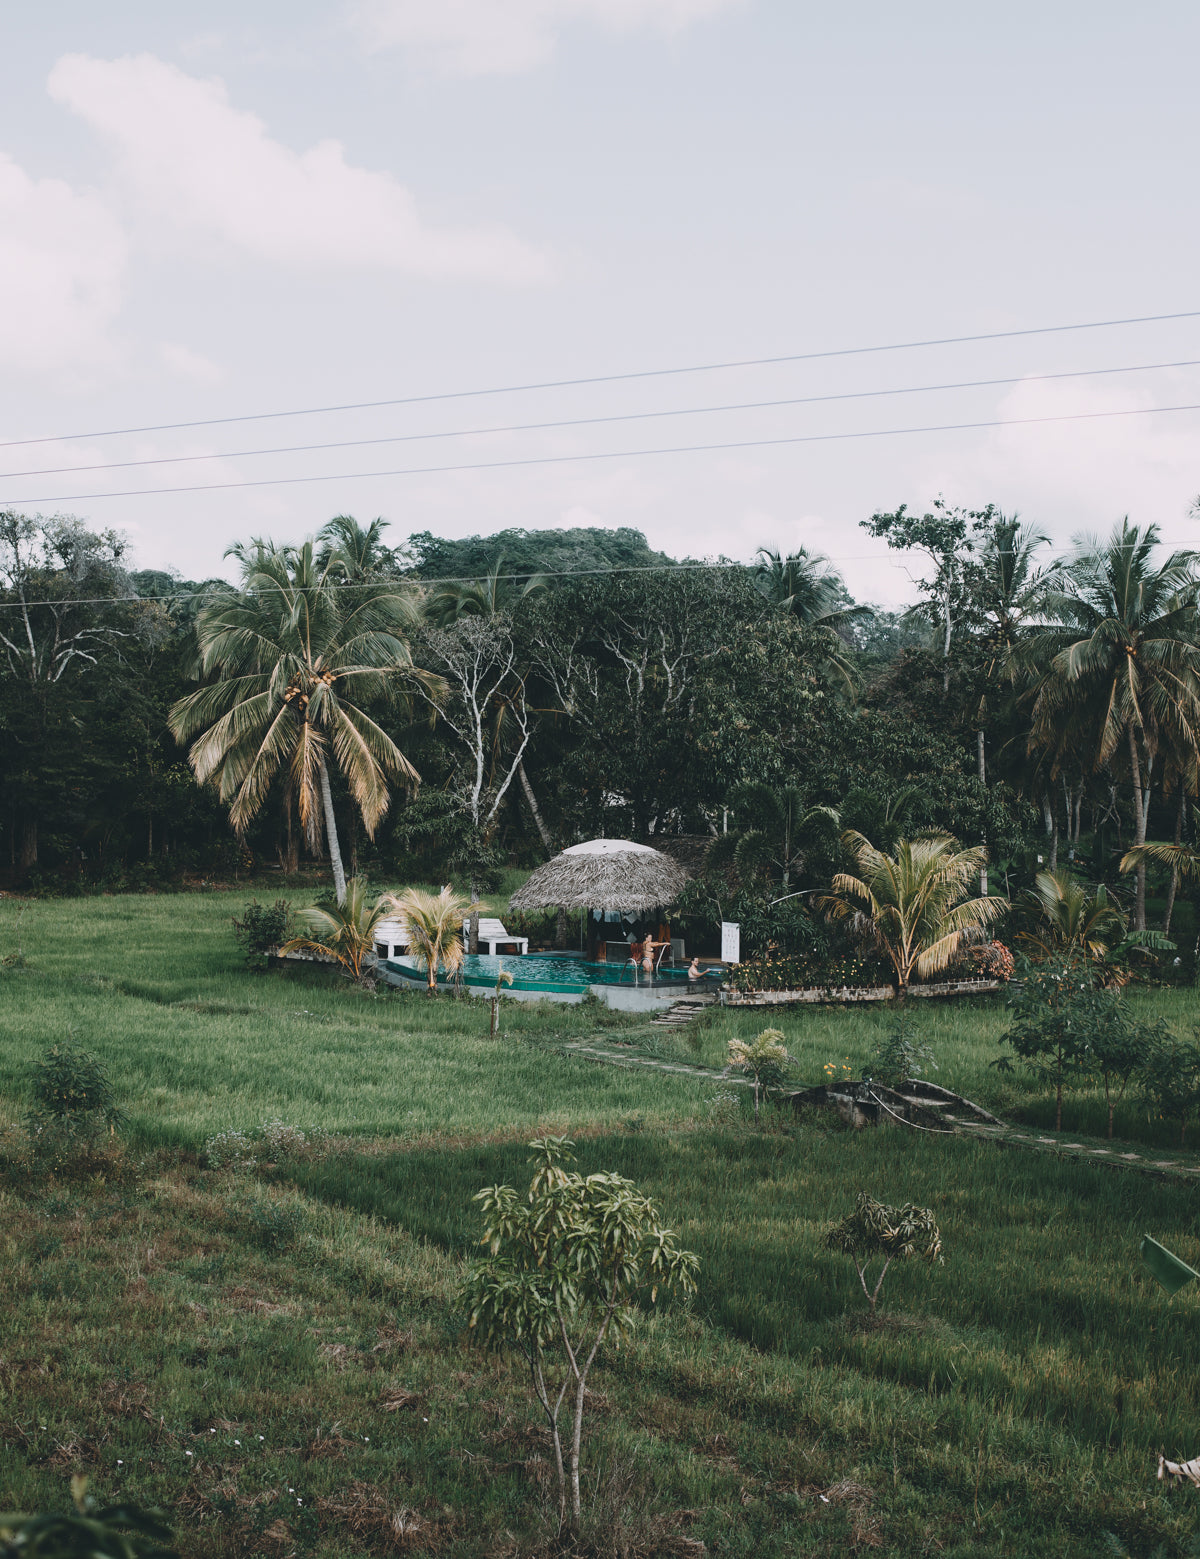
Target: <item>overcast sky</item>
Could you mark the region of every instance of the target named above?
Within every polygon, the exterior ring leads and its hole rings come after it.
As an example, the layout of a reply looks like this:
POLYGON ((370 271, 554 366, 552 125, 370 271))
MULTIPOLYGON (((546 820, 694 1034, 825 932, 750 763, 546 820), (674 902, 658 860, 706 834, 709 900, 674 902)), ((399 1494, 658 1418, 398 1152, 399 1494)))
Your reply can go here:
POLYGON ((1062 545, 1080 528, 1105 530, 1126 511, 1182 546, 1198 539, 1187 505, 1200 489, 1199 411, 667 454, 636 451, 1200 403, 1198 367, 1053 379, 1033 376, 1200 360, 1200 319, 69 441, 60 436, 1197 309, 1200 8, 1182 3, 820 4, 786 0, 295 0, 285 3, 50 0, 7 17, 0 138, 0 439, 39 442, 3 450, 0 504, 70 512, 129 533, 140 565, 212 574, 228 542, 256 534, 299 539, 339 511, 453 536, 511 526, 632 525, 673 555, 751 557, 758 546, 819 548, 837 559, 857 597, 895 603, 909 592, 904 570, 856 525, 875 508, 934 498, 1021 511, 1062 545), (1007 384, 444 438, 412 436, 985 380, 1007 384), (360 447, 229 458, 234 451, 399 439, 360 447), (238 482, 266 485, 128 497, 124 491, 238 482), (490 469, 353 477, 349 473, 492 464, 490 469), (204 459, 86 472, 64 468, 183 457, 204 459), (608 453, 617 457, 504 467, 496 463, 608 453), (278 477, 341 476, 278 486, 278 477))

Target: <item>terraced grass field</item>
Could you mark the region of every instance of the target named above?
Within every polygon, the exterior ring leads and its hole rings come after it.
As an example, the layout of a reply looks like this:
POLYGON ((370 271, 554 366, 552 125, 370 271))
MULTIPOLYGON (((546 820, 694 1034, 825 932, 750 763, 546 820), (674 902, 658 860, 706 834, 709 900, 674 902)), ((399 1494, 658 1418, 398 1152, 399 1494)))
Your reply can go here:
MULTIPOLYGON (((719 1097, 729 1086, 654 1067, 597 1065, 562 1047, 582 1039, 636 1058, 720 1065, 731 1033, 752 1033, 777 1015, 728 1011, 675 1035, 589 1008, 505 1005, 501 1039, 489 1041, 485 1005, 417 995, 367 997, 317 971, 247 972, 227 930, 242 897, 213 894, 33 903, 20 919, 20 963, 0 966, 0 1107, 6 1127, 0 1207, 0 1507, 63 1504, 71 1471, 87 1471, 96 1493, 162 1503, 186 1555, 548 1554, 777 1556, 873 1548, 883 1554, 1097 1555, 1113 1533, 1129 1554, 1178 1553, 1197 1525, 1196 1493, 1155 1483, 1156 1456, 1200 1453, 1200 1291, 1167 1299, 1137 1260, 1143 1231, 1200 1265, 1194 1182, 900 1128, 858 1132, 770 1111, 760 1132, 719 1097), (585 1452, 587 1525, 572 1549, 555 1535, 544 1443, 517 1359, 481 1356, 466 1339, 456 1292, 478 1231, 471 1194, 487 1182, 527 1178, 525 1139, 537 1129, 572 1132, 583 1169, 618 1169, 644 1185, 702 1262, 697 1301, 645 1317, 632 1345, 598 1367, 585 1452), (20 1125, 30 1061, 68 1033, 105 1059, 130 1117, 125 1149, 49 1178, 27 1162, 20 1125), (945 1265, 890 1271, 878 1321, 870 1322, 850 1263, 822 1249, 823 1230, 862 1190, 935 1208, 945 1240, 945 1265), (334 1133, 329 1152, 268 1154, 242 1172, 205 1167, 205 1138, 273 1118, 334 1133)), ((1004 1012, 983 1004, 921 1012, 945 1084, 1007 1114, 1042 1120, 1039 1096, 991 1069, 1004 1012)), ((803 1081, 819 1081, 824 1062, 865 1062, 885 1013, 823 1009, 781 1021, 803 1081)), ((1190 992, 1135 995, 1182 1027, 1191 1017, 1190 992)), ((0 957, 16 951, 13 900, 0 905, 0 957)), ((1118 1129, 1146 1145, 1155 1132, 1131 1106, 1118 1129)), ((1100 1125, 1084 1097, 1071 1130, 1100 1125)))

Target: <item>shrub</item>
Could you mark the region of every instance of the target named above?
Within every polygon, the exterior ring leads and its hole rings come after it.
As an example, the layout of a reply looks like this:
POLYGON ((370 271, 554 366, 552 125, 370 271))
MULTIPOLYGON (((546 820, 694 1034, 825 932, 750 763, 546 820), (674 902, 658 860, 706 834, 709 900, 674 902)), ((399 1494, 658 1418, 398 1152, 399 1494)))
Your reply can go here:
MULTIPOLYGON (((1055 1130, 1061 1130, 1063 1092, 1069 1081, 1093 1070, 1089 1039, 1105 1019, 1108 994, 1096 989, 1091 974, 1070 957, 1060 957, 1035 966, 1022 959, 1022 982, 1009 1002, 1014 1021, 1001 1037, 1033 1075, 1054 1085, 1056 1100, 1055 1130)), ((1000 1070, 1012 1070, 1012 1058, 1003 1056, 993 1064, 1000 1070)))
POLYGON ((261 1248, 271 1251, 283 1251, 293 1247, 305 1229, 307 1221, 304 1209, 299 1203, 291 1201, 263 1200, 250 1202, 245 1209, 245 1219, 251 1237, 261 1248))
POLYGON ((209 1167, 215 1169, 227 1168, 235 1171, 252 1172, 257 1166, 254 1144, 244 1131, 232 1129, 209 1137, 205 1143, 204 1153, 209 1167))
POLYGON ((611 1335, 616 1344, 634 1325, 638 1299, 644 1293, 653 1304, 661 1290, 694 1291, 698 1257, 679 1248, 673 1232, 663 1227, 654 1205, 630 1181, 613 1172, 583 1176, 562 1167, 573 1145, 564 1137, 531 1141, 537 1167, 525 1198, 509 1185, 488 1187, 475 1195, 484 1212, 483 1243, 490 1256, 470 1271, 463 1290, 471 1328, 487 1347, 515 1343, 527 1357, 534 1392, 548 1423, 555 1454, 561 1518, 565 1513, 568 1481, 558 1417, 569 1389, 574 1388, 573 1429, 569 1452, 571 1507, 575 1526, 581 1521, 580 1451, 587 1376, 603 1342, 611 1335))
POLYGON ((249 961, 257 962, 262 956, 273 952, 288 939, 293 919, 290 902, 278 898, 273 904, 265 906, 254 899, 244 907, 242 919, 232 918, 235 939, 243 949, 249 961))
POLYGON ((824 1241, 826 1248, 850 1255, 872 1313, 891 1261, 916 1257, 931 1265, 942 1262, 941 1236, 932 1210, 908 1203, 897 1209, 880 1203, 864 1192, 859 1192, 853 1212, 828 1229, 824 1241), (873 1288, 867 1287, 866 1270, 872 1259, 882 1256, 883 1264, 873 1288))
POLYGON ((998 941, 991 941, 969 947, 966 958, 970 972, 977 977, 1009 981, 1015 972, 1015 957, 1006 945, 998 941))
POLYGON ((1180 1129, 1180 1146, 1184 1145, 1187 1122, 1200 1110, 1200 1035, 1191 1039, 1181 1039, 1164 1029, 1156 1038, 1145 1058, 1141 1071, 1141 1082, 1144 1095, 1152 1111, 1169 1120, 1178 1121, 1180 1129))
POLYGON ((915 1024, 908 1010, 902 1007, 897 1010, 894 1022, 873 1050, 873 1075, 887 1085, 896 1087, 922 1076, 923 1068, 938 1069, 931 1049, 919 1041, 915 1024))
POLYGON ((31 1091, 33 1102, 26 1119, 32 1137, 56 1136, 68 1141, 91 1142, 105 1126, 113 1135, 126 1118, 117 1105, 107 1071, 95 1056, 68 1043, 51 1047, 34 1066, 31 1091))

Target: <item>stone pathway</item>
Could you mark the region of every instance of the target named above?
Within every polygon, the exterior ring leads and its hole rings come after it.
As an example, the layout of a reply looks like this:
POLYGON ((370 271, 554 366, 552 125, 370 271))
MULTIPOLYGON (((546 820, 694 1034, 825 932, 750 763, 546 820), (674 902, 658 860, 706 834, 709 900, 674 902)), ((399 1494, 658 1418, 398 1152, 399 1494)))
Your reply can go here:
MULTIPOLYGON (((1133 1168, 1162 1174, 1167 1172, 1192 1178, 1200 1176, 1200 1162, 1190 1162, 1184 1157, 1165 1158, 1153 1156, 1162 1149, 1141 1153, 1074 1141, 1064 1141, 1004 1124, 988 1125, 962 1119, 947 1111, 941 1116, 955 1133, 982 1137, 995 1142, 1032 1151, 1051 1152, 1061 1157, 1095 1158, 1116 1168, 1133 1168)), ((652 1069, 728 1086, 751 1087, 751 1080, 697 1064, 664 1060, 640 1054, 634 1048, 581 1041, 568 1041, 562 1047, 565 1051, 602 1064, 652 1069)))

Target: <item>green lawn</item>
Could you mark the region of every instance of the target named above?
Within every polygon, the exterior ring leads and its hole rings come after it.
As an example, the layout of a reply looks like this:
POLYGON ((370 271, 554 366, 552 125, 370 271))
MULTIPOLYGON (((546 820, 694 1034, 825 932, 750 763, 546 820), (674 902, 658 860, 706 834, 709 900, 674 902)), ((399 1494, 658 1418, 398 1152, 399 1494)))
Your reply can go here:
MULTIPOLYGON (((101 1498, 123 1494, 170 1508, 186 1555, 559 1554, 547 1513, 546 1451, 517 1359, 486 1359, 467 1345, 455 1293, 478 1229, 471 1194, 494 1179, 525 1180, 525 1137, 542 1128, 574 1132, 583 1169, 617 1169, 643 1184, 702 1263, 696 1303, 645 1317, 633 1344, 598 1366, 586 1453, 589 1530, 576 1551, 608 1556, 825 1554, 860 1547, 898 1555, 1096 1556, 1110 1531, 1136 1556, 1178 1552, 1197 1523, 1193 1492, 1155 1483, 1155 1456, 1200 1453, 1200 1290, 1168 1299, 1138 1263, 1143 1231, 1200 1265, 1195 1185, 963 1138, 932 1138, 900 1129, 854 1132, 770 1112, 763 1132, 712 1114, 713 1085, 659 1070, 597 1066, 559 1051, 573 1037, 719 1066, 730 1037, 781 1020, 802 1080, 820 1081, 823 1062, 866 1062, 885 1012, 715 1012, 682 1036, 585 1008, 506 1005, 501 1039, 488 1040, 484 1004, 415 995, 368 998, 316 971, 246 972, 227 931, 238 894, 37 902, 23 914, 19 939, 29 967, 0 966, 0 1105, 9 1123, 21 1117, 29 1061, 67 1034, 105 1057, 130 1116, 129 1151, 70 1179, 23 1173, 14 1126, 0 1207, 0 1506, 62 1503, 69 1473, 86 1470, 101 1498), (946 1242, 942 1268, 892 1268, 883 1290, 884 1320, 867 1327, 852 1267, 822 1248, 822 1232, 859 1191, 934 1207, 946 1242), (273 1117, 342 1135, 331 1156, 288 1158, 242 1174, 206 1169, 197 1154, 208 1134, 273 1117)), ((984 1004, 919 1012, 944 1084, 1032 1121, 1046 1106, 1033 1090, 990 1069, 1004 1012, 984 1004)), ((1190 992, 1134 996, 1181 1027, 1191 1019, 1190 992)), ((0 906, 0 957, 13 950, 14 903, 0 906)), ((1147 1123, 1131 1107, 1120 1129, 1149 1142, 1147 1123)), ((1095 1101, 1082 1099, 1071 1130, 1086 1130, 1095 1101)))

